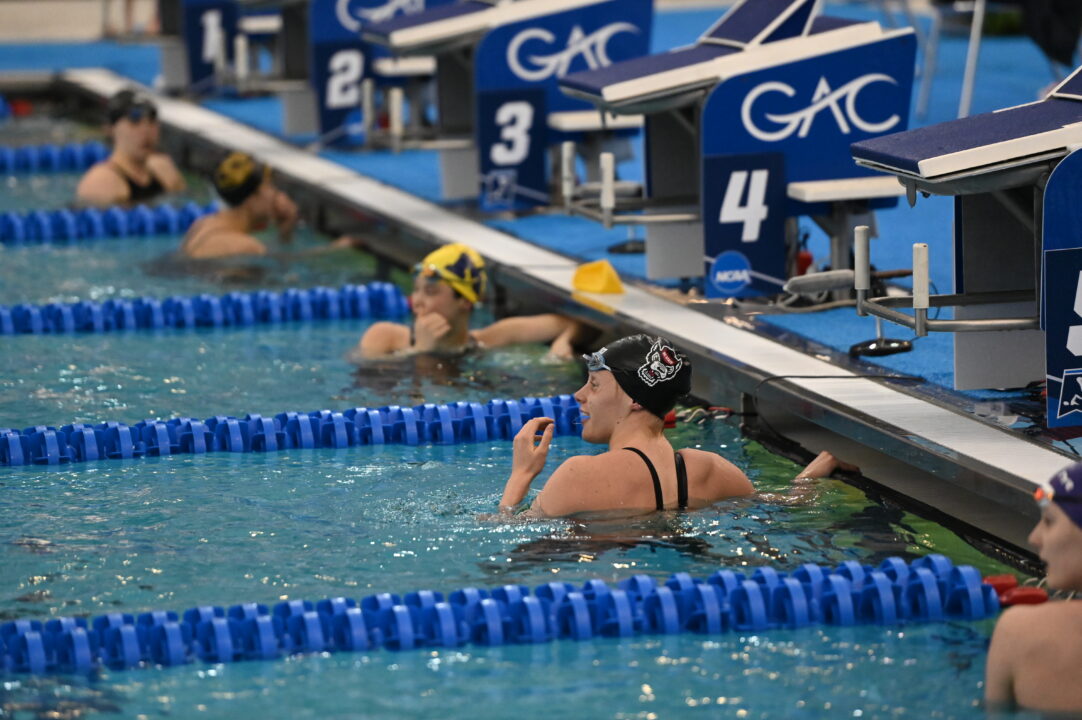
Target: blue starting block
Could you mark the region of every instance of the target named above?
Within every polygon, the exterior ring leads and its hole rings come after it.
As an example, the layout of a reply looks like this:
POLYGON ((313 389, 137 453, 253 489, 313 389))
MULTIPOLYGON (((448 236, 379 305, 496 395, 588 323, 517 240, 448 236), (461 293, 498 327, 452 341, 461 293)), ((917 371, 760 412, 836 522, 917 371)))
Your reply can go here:
POLYGON ((233 57, 233 44, 240 16, 240 7, 237 0, 158 0, 158 10, 161 26, 159 40, 161 60, 163 89, 167 91, 203 93, 213 90, 233 57))
POLYGON ((316 134, 320 144, 331 143, 348 136, 351 129, 373 128, 379 125, 374 99, 378 90, 406 85, 417 107, 413 108, 413 119, 419 125, 423 112, 423 98, 432 74, 432 60, 421 58, 409 63, 395 63, 383 49, 372 46, 362 40, 362 33, 369 25, 420 12, 451 2, 446 0, 310 0, 304 3, 282 3, 283 27, 282 46, 283 80, 295 84, 278 92, 285 112, 284 127, 287 134, 316 134))
POLYGON ((907 127, 916 43, 911 29, 885 31, 878 25, 815 15, 818 5, 812 0, 740 0, 693 45, 568 76, 561 81, 562 91, 610 113, 645 115, 645 185, 640 196, 623 197, 614 175, 615 158, 601 156, 599 189, 576 185, 573 148, 563 148, 562 193, 567 209, 605 224, 645 225, 648 279, 703 277, 707 297, 741 297, 777 293, 795 268, 796 217, 809 215, 833 237, 831 266, 848 268, 850 228, 869 219, 873 210, 894 205, 902 191, 896 182, 853 166, 848 151, 850 143, 907 127))
POLYGON ((588 160, 609 143, 626 143, 626 133, 638 131, 642 118, 606 116, 580 100, 559 93, 558 82, 578 70, 600 69, 648 53, 652 28, 652 0, 521 0, 509 4, 468 0, 366 27, 363 34, 368 42, 386 48, 393 57, 405 60, 421 55, 434 56, 437 97, 436 125, 430 136, 415 141, 407 137, 394 102, 390 107, 390 125, 387 133, 371 135, 376 143, 396 149, 418 147, 440 150, 442 198, 449 200, 480 198, 484 207, 498 209, 549 203, 550 196, 549 149, 570 138, 581 141, 588 160))
MULTIPOLYGON (((955 388, 960 389, 1020 387, 1048 378, 1048 426, 1082 425, 1082 307, 1079 303, 1079 273, 1082 269, 1082 247, 1077 239, 1082 229, 1078 189, 1082 184, 1082 156, 1073 152, 1082 142, 1082 71, 1078 70, 1041 101, 855 143, 852 152, 859 165, 896 176, 905 185, 910 203, 915 204, 918 192, 955 196, 954 245, 954 294, 929 295, 927 245, 914 246, 914 295, 889 299, 868 297, 868 283, 858 284, 858 313, 875 315, 913 328, 919 337, 931 331, 954 332, 955 388), (952 320, 928 319, 928 306, 954 308, 952 320), (913 306, 913 315, 893 309, 913 306)), ((858 280, 868 258, 858 246, 858 280)))

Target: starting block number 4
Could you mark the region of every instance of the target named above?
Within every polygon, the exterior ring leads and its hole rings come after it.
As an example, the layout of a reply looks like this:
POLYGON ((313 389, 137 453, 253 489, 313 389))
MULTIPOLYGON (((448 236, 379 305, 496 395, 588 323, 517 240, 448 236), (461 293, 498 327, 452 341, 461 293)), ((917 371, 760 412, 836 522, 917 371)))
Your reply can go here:
POLYGON ((723 199, 719 216, 719 223, 739 223, 743 225, 741 236, 741 241, 745 243, 757 242, 760 238, 762 226, 770 213, 766 200, 767 190, 769 183, 769 171, 765 169, 749 170, 738 170, 731 173, 723 199), (742 204, 745 193, 747 187, 747 202, 742 204), (748 181, 750 175, 750 186, 748 181))

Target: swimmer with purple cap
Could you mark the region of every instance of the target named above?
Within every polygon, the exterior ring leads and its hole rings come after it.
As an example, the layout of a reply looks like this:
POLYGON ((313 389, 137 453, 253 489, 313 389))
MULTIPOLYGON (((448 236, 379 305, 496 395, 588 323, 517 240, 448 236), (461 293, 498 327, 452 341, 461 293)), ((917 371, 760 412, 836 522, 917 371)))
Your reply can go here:
MULTIPOLYGON (((524 424, 514 441, 512 469, 499 506, 504 514, 519 513, 534 517, 591 516, 619 517, 641 515, 664 510, 692 510, 705 507, 723 499, 751 494, 755 490, 743 471, 716 453, 697 449, 674 450, 664 434, 665 416, 691 389, 691 360, 666 338, 640 334, 620 339, 585 357, 589 379, 574 395, 581 409, 583 440, 608 446, 608 451, 594 456, 582 455, 569 458, 554 471, 529 509, 520 506, 532 482, 543 471, 553 434, 553 418, 535 418, 524 424)), ((830 453, 821 453, 798 477, 827 477, 840 465, 830 453)))
MULTIPOLYGON (((1012 607, 1001 615, 993 634, 986 668, 985 699, 989 711, 1011 711, 1020 708, 1077 717, 1082 711, 1082 682, 1078 673, 1082 663, 1082 602, 1066 601, 1012 607)), ((1041 518, 1028 539, 1045 565, 1047 583, 1050 588, 1071 592, 1082 592, 1082 463, 1078 463, 1059 472, 1036 491, 1035 498, 1041 507, 1041 518)))

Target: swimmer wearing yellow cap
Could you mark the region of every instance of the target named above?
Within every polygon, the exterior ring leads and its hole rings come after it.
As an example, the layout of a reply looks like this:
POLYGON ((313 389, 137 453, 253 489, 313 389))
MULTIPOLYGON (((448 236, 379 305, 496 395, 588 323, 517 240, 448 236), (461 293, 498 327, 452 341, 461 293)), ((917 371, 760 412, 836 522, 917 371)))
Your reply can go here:
POLYGON ((212 177, 215 188, 227 207, 197 221, 187 233, 178 252, 186 257, 200 259, 220 258, 242 255, 266 255, 267 247, 251 233, 266 229, 272 221, 276 224, 281 241, 289 242, 298 218, 297 206, 281 191, 275 187, 268 167, 260 165, 245 153, 232 152, 219 163, 212 177))
POLYGON ((376 358, 405 353, 456 353, 471 349, 490 348, 522 343, 551 343, 550 355, 568 358, 572 356, 572 345, 582 328, 576 321, 556 314, 551 314, 506 318, 483 328, 471 330, 469 324, 472 309, 483 300, 487 279, 484 260, 475 250, 463 244, 456 243, 443 246, 429 254, 417 265, 410 299, 414 317, 412 326, 383 322, 375 324, 365 333, 353 354, 357 358, 376 358))

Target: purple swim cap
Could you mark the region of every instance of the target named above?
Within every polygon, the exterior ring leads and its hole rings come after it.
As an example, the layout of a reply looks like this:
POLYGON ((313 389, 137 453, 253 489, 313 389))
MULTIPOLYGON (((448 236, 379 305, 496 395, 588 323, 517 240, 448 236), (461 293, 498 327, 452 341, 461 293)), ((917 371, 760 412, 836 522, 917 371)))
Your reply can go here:
POLYGON ((1035 491, 1035 499, 1040 503, 1054 502, 1061 510, 1067 514, 1076 525, 1082 528, 1082 463, 1076 463, 1055 474, 1048 483, 1035 491))

